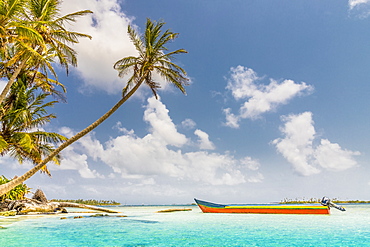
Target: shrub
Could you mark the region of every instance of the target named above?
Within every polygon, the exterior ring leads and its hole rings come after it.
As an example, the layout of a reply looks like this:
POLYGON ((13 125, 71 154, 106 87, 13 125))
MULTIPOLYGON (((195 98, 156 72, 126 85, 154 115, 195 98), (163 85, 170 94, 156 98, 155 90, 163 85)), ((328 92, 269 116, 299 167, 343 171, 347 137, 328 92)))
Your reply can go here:
MULTIPOLYGON (((24 184, 20 184, 13 189, 7 193, 1 196, 0 197, 0 202, 5 200, 6 199, 15 200, 19 200, 24 199, 24 196, 28 193, 30 192, 30 188, 26 185, 24 184)), ((3 176, 4 175, 0 176, 0 185, 9 182, 10 180, 3 176)))

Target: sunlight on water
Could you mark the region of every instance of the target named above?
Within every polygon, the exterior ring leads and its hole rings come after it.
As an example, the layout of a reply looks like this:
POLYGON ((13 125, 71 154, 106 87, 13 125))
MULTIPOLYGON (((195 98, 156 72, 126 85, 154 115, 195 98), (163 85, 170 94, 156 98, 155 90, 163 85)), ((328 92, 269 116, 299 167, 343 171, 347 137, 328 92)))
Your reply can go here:
POLYGON ((194 210, 190 211, 167 213, 154 213, 162 209, 175 208, 174 206, 162 207, 121 207, 117 209, 129 217, 86 217, 92 214, 73 214, 53 216, 31 217, 16 217, 0 218, 0 226, 4 227, 0 232, 0 246, 370 246, 370 205, 348 205, 345 213, 332 209, 332 215, 269 215, 247 214, 204 214, 196 207, 188 206, 194 210), (74 219, 75 215, 84 215, 84 218, 74 219), (62 221, 60 217, 68 217, 62 221))

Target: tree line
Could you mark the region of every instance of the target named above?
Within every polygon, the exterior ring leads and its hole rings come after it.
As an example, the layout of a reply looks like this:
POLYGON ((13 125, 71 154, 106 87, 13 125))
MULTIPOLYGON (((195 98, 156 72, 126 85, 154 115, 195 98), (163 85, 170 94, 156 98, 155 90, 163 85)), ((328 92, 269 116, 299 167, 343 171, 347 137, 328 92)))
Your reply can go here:
POLYGON ((90 205, 106 206, 113 205, 120 205, 122 204, 113 200, 100 200, 90 199, 86 200, 82 199, 78 199, 74 200, 70 199, 66 200, 58 199, 53 199, 50 201, 55 202, 67 202, 83 204, 90 205))
POLYGON ((60 65, 68 76, 70 66, 77 66, 77 53, 72 47, 82 38, 94 38, 87 34, 76 32, 67 28, 68 23, 76 22, 77 18, 94 14, 89 10, 84 10, 72 13, 61 15, 61 0, 0 0, 0 80, 8 82, 0 95, 0 155, 12 157, 20 163, 27 161, 34 163, 34 167, 21 176, 12 179, 0 185, 0 196, 3 196, 39 171, 50 175, 47 165, 51 162, 59 165, 61 161, 60 152, 70 145, 84 136, 102 123, 126 102, 138 89, 143 84, 148 85, 156 98, 160 84, 152 77, 157 74, 164 80, 170 83, 185 94, 184 86, 188 85, 188 79, 185 70, 172 61, 175 55, 188 52, 183 49, 168 51, 166 45, 178 37, 178 33, 162 29, 165 23, 161 21, 154 21, 147 19, 144 33, 140 34, 133 26, 129 25, 127 32, 139 55, 124 57, 111 66, 118 72, 118 76, 122 78, 128 77, 127 81, 123 81, 122 95, 116 104, 97 120, 71 138, 67 138, 59 133, 44 131, 42 127, 58 116, 48 112, 49 108, 65 100, 66 88, 59 80, 55 68, 60 65))
MULTIPOLYGON (((322 200, 318 198, 314 198, 304 199, 306 198, 301 199, 295 198, 297 199, 291 199, 285 198, 278 203, 283 204, 299 204, 320 203, 321 201, 322 200)), ((343 200, 336 198, 334 198, 330 200, 334 203, 370 203, 370 201, 362 200, 343 200)))

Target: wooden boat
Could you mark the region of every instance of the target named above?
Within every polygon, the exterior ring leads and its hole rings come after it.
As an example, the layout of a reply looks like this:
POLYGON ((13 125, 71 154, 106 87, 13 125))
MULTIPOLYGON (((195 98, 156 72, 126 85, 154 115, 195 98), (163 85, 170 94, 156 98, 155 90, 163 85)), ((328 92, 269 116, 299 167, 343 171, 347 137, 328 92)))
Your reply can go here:
POLYGON ((218 204, 204 201, 196 199, 194 199, 197 204, 203 213, 239 213, 262 214, 330 214, 330 207, 318 204, 317 205, 309 204, 240 204, 230 205, 218 204))

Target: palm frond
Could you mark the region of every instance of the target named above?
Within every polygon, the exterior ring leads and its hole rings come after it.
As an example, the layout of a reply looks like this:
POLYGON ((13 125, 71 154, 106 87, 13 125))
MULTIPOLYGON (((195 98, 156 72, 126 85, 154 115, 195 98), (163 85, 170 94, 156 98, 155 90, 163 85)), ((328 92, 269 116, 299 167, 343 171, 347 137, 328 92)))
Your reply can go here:
POLYGON ((6 17, 4 18, 10 19, 16 17, 20 13, 23 8, 26 1, 27 0, 9 0, 5 1, 3 0, 1 1, 0 2, 0 15, 6 17))
POLYGON ((128 31, 129 37, 131 41, 134 45, 136 49, 139 53, 140 54, 144 54, 145 52, 144 45, 140 37, 134 29, 133 29, 130 24, 128 27, 128 31))
POLYGON ((63 142, 68 139, 64 136, 57 133, 52 132, 36 131, 31 133, 33 134, 32 135, 36 137, 40 142, 45 143, 52 143, 57 144, 63 142))
POLYGON ((60 5, 60 1, 58 0, 30 0, 28 1, 29 7, 28 9, 32 15, 33 16, 37 19, 40 20, 49 20, 58 14, 59 10, 58 6, 60 5))
POLYGON ((0 133, 0 154, 1 154, 6 150, 7 150, 9 146, 8 142, 4 139, 2 135, 0 133))
POLYGON ((86 15, 89 14, 93 14, 93 12, 89 10, 82 10, 84 11, 80 11, 68 14, 58 18, 54 21, 60 25, 63 25, 65 21, 66 22, 75 22, 77 17, 81 17, 86 15))
POLYGON ((166 30, 163 34, 158 40, 156 43, 155 49, 158 50, 167 50, 167 48, 165 46, 168 42, 175 39, 179 35, 178 33, 174 33, 168 30, 166 30))
POLYGON ((189 53, 184 49, 180 49, 173 51, 162 55, 158 57, 158 60, 166 60, 170 61, 173 60, 174 57, 172 56, 177 55, 183 53, 189 53))
POLYGON ((115 63, 113 67, 117 70, 119 71, 119 77, 123 77, 124 76, 128 73, 132 71, 135 71, 135 67, 137 67, 138 59, 139 58, 134 57, 130 56, 132 57, 127 57, 120 60, 115 63))
POLYGON ((43 46, 44 44, 44 40, 41 34, 31 27, 22 23, 17 23, 15 31, 18 36, 23 42, 27 42, 31 44, 36 45, 43 46))
POLYGON ((63 92, 65 93, 66 91, 66 89, 64 85, 57 80, 52 79, 48 77, 44 74, 38 71, 30 71, 30 76, 33 78, 32 81, 36 87, 41 89, 42 91, 46 93, 50 93, 59 97, 60 97, 61 100, 64 100, 64 98, 63 94, 55 90, 55 86, 57 86, 61 87, 63 92))
POLYGON ((162 68, 164 67, 160 67, 156 69, 157 73, 161 75, 161 77, 172 84, 176 87, 184 94, 186 94, 186 91, 184 87, 186 85, 188 85, 188 78, 187 78, 176 72, 170 69, 162 68))
POLYGON ((126 85, 122 91, 122 97, 125 97, 126 93, 134 86, 134 84, 138 83, 138 81, 139 75, 138 77, 139 71, 136 69, 134 69, 133 75, 128 79, 130 80, 128 80, 126 85))

